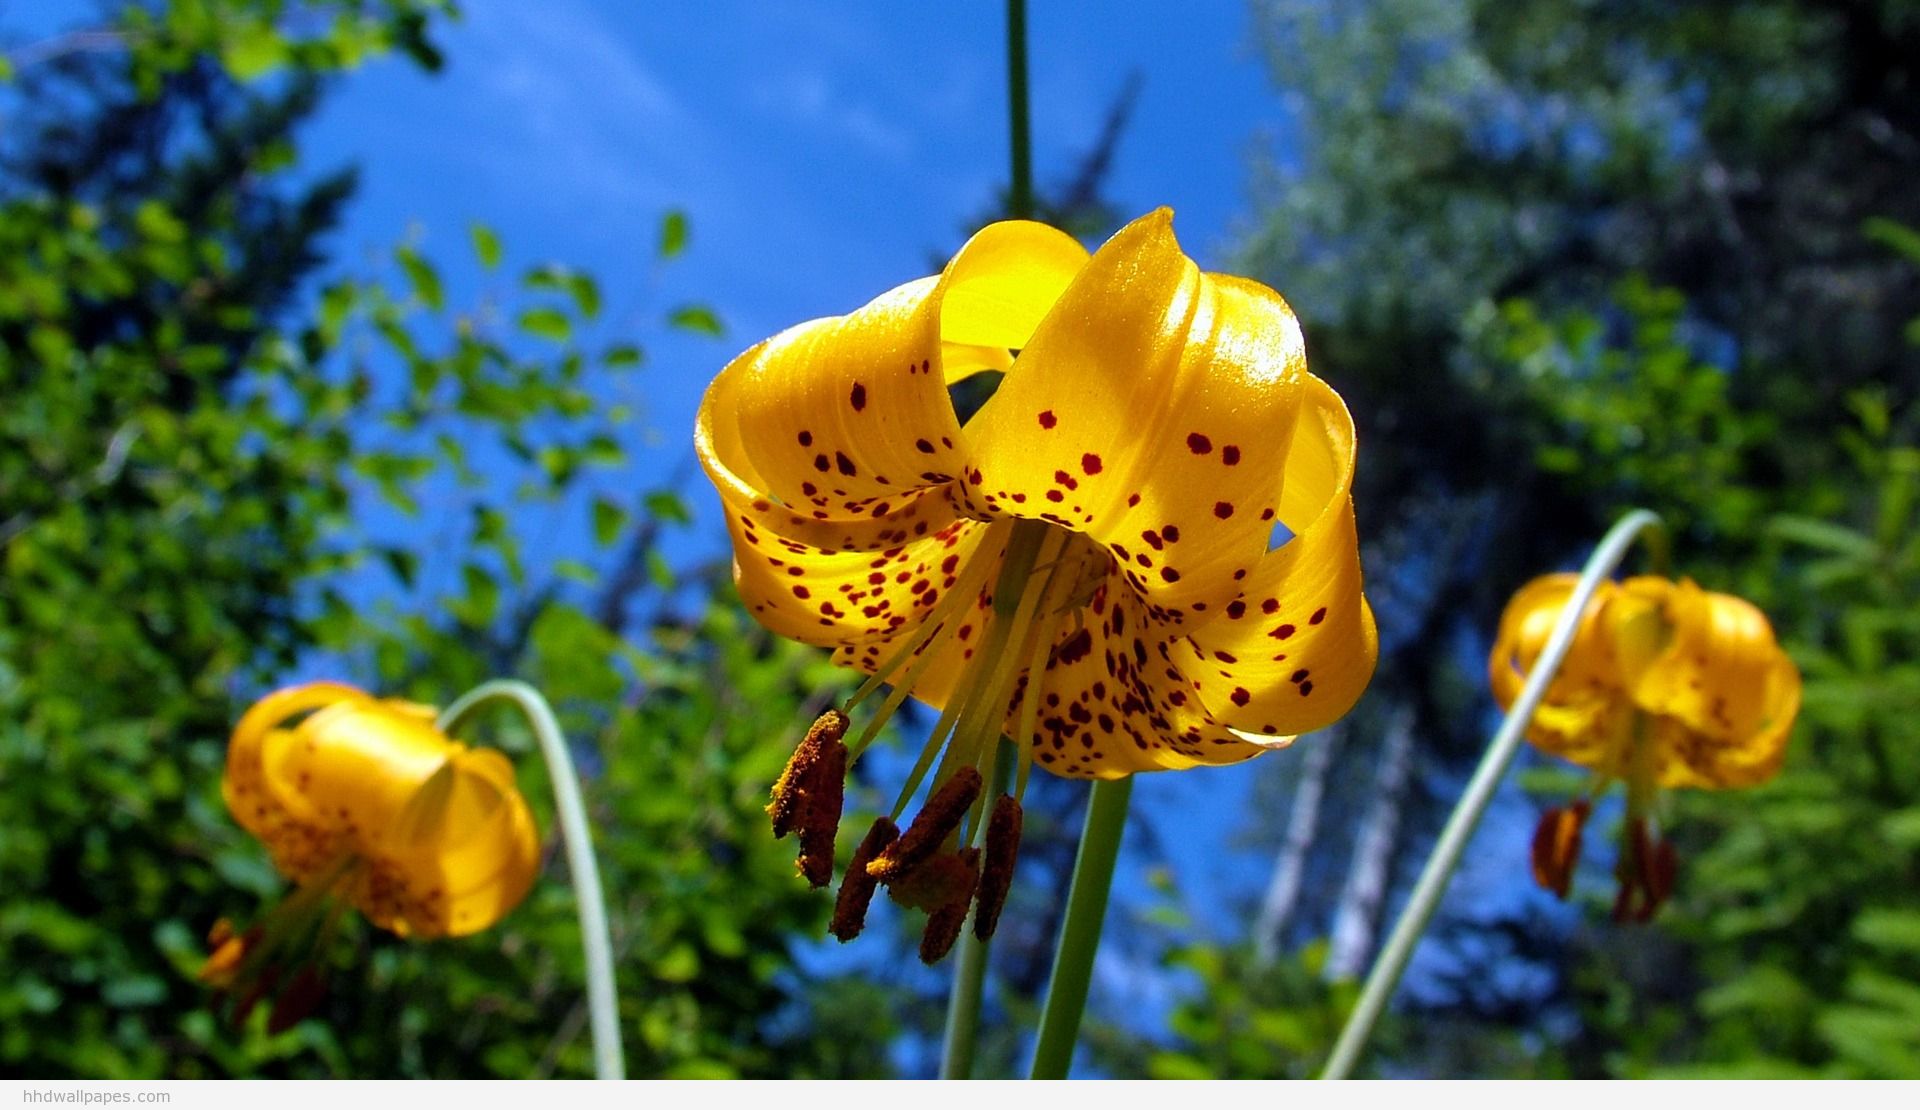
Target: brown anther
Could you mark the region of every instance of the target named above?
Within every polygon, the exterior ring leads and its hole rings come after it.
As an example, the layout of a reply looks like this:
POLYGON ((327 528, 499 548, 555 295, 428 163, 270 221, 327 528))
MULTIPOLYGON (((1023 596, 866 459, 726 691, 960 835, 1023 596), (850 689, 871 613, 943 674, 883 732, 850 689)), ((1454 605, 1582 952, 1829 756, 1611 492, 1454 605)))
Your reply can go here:
POLYGON ((1616 870, 1620 885, 1613 908, 1613 920, 1618 923, 1644 923, 1652 919, 1671 893, 1677 862, 1671 844, 1663 840, 1655 840, 1644 818, 1629 821, 1629 834, 1616 870))
POLYGON ((975 936, 982 940, 990 939, 994 933, 1012 882, 1023 824, 1023 811, 1017 799, 1007 793, 995 800, 986 833, 984 862, 978 887, 978 900, 974 920, 975 936))
POLYGON ((961 932, 978 883, 980 871, 980 849, 966 847, 953 856, 941 857, 942 861, 953 860, 956 879, 955 888, 946 901, 932 909, 922 937, 919 954, 923 962, 929 965, 935 964, 947 955, 961 932))
POLYGON ((857 847, 842 880, 830 925, 829 931, 843 943, 851 940, 862 931, 866 914, 879 881, 868 872, 867 865, 898 838, 899 832, 893 821, 885 816, 878 818, 857 847))
POLYGON ((828 709, 815 720, 804 739, 796 748, 772 789, 772 799, 766 808, 776 838, 783 838, 798 827, 802 796, 816 783, 818 765, 829 747, 838 746, 848 727, 848 718, 837 709, 828 709))
POLYGON ((800 838, 799 871, 815 889, 827 886, 832 877, 835 842, 843 804, 844 783, 849 752, 844 745, 834 741, 828 745, 812 771, 812 783, 805 788, 799 805, 798 824, 800 838))
POLYGON ((904 835, 868 866, 869 872, 882 882, 892 882, 910 873, 936 853, 980 794, 983 784, 982 776, 973 767, 963 767, 933 792, 904 835))
POLYGON ((1533 836, 1531 856, 1533 876, 1537 884, 1564 899, 1568 896, 1571 880, 1578 861, 1584 824, 1590 814, 1591 804, 1587 799, 1581 799, 1565 807, 1551 807, 1543 814, 1533 836))
POLYGON ((921 862, 918 866, 886 883, 890 898, 900 905, 930 914, 960 898, 971 898, 977 882, 977 874, 968 867, 959 851, 938 854, 921 862))

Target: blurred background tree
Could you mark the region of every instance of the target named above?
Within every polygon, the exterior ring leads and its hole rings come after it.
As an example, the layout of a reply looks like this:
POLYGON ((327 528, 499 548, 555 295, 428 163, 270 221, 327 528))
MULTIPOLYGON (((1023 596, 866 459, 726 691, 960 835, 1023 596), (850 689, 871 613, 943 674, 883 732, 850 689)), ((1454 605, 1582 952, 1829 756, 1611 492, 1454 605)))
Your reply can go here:
MULTIPOLYGON (((789 937, 820 930, 825 907, 792 880, 789 853, 766 836, 761 805, 825 663, 762 634, 725 602, 725 574, 696 566, 682 583, 659 545, 688 515, 670 487, 589 495, 584 476, 619 464, 640 346, 597 323, 602 295, 590 275, 545 264, 508 276, 497 237, 475 227, 472 248, 496 282, 471 309, 452 308, 435 263, 404 243, 375 272, 316 283, 354 174, 300 163, 298 131, 328 87, 362 59, 395 51, 432 70, 440 0, 183 0, 118 8, 95 25, 7 50, 7 129, 0 153, 0 904, 0 1070, 10 1075, 580 1075, 589 1069, 573 901, 550 843, 547 878, 508 922, 474 939, 412 945, 364 927, 333 955, 332 990, 318 1017, 280 1036, 217 1024, 194 977, 215 919, 249 920, 282 889, 263 853, 227 818, 217 787, 230 723, 249 700, 284 675, 338 674, 376 690, 442 704, 486 676, 511 672, 539 682, 556 702, 591 773, 586 793, 603 835, 630 1066, 637 1075, 876 1074, 885 1032, 829 1043, 804 1016, 806 977, 789 958, 789 937), (529 563, 520 549, 539 507, 599 553, 589 562, 529 563)), ((686 217, 668 213, 658 243, 663 264, 686 248, 686 217)), ((472 730, 520 755, 532 749, 509 718, 472 730)), ((522 784, 551 830, 543 771, 527 756, 522 784)), ((711 311, 676 309, 675 325, 713 332, 711 311)))
MULTIPOLYGON (((1253 4, 1258 35, 1308 134, 1304 154, 1269 161, 1245 268, 1285 291, 1303 317, 1316 365, 1353 405, 1363 445, 1356 496, 1383 636, 1383 664, 1363 711, 1331 757, 1295 764, 1267 842, 1285 844, 1252 944, 1277 961, 1276 984, 1298 979, 1287 951, 1331 935, 1330 977, 1360 975, 1395 899, 1355 899, 1356 877, 1388 871, 1402 894, 1490 726, 1482 660, 1499 606, 1529 576, 1573 561, 1626 506, 1654 507, 1675 528, 1680 571, 1759 602, 1808 676, 1806 705, 1783 776, 1764 791, 1678 798, 1679 899, 1653 930, 1599 924, 1610 850, 1592 834, 1578 920, 1542 914, 1538 895, 1451 899, 1409 992, 1421 1017, 1376 1064, 1385 1073, 1912 1075, 1920 1066, 1920 886, 1911 828, 1920 804, 1920 716, 1916 716, 1913 476, 1920 366, 1916 337, 1920 151, 1920 22, 1910 4, 1373 1, 1362 6, 1276 0, 1253 4), (1348 879, 1297 883, 1307 860, 1348 879), (1397 774, 1410 736, 1417 774, 1397 774)), ((1216 1034, 1184 1033, 1166 1070, 1261 1056, 1220 1048, 1216 1034)), ((1187 953, 1203 1000, 1240 982, 1235 958, 1187 953)), ((1542 768, 1530 780, 1550 793, 1573 789, 1571 774, 1542 768)), ((1516 885, 1524 886, 1524 842, 1511 846, 1516 885)), ((1279 1074, 1257 1062, 1232 1074, 1279 1074)))

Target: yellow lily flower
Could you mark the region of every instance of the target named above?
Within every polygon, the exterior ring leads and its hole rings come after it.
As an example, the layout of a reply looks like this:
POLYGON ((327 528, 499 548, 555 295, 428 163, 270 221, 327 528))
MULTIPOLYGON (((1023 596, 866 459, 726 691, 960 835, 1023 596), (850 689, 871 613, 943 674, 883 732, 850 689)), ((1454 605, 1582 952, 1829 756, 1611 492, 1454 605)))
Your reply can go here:
MULTIPOLYGON (((981 770, 1003 732, 1040 766, 1067 777, 1100 778, 1245 760, 1337 719, 1355 703, 1374 670, 1377 635, 1361 582, 1352 500, 1353 424, 1339 395, 1307 370, 1299 324, 1278 294, 1252 281, 1202 272, 1181 252, 1164 208, 1131 223, 1092 256, 1066 234, 1030 221, 997 222, 975 235, 938 275, 897 287, 849 315, 809 321, 761 343, 731 362, 710 386, 697 419, 696 451, 725 503, 742 600, 772 632, 833 650, 835 662, 874 675, 856 701, 883 681, 893 684, 881 720, 909 693, 944 713, 908 792, 946 746, 920 819, 902 835, 883 819, 856 857, 873 879, 947 923, 960 892, 983 892, 978 919, 990 932, 1018 837, 1018 803, 1004 795, 984 819, 981 770), (997 392, 962 426, 948 385, 986 369, 1005 372, 997 392), (968 862, 957 829, 990 823, 984 860, 968 862), (1277 521, 1291 537, 1271 548, 1277 521)), ((775 793, 776 830, 802 832, 802 871, 824 886, 839 807, 846 719, 832 712, 815 727, 775 793)), ((845 884, 835 933, 856 933, 873 885, 864 874, 845 884)), ((855 758, 881 726, 876 720, 851 747, 855 758)))
MULTIPOLYGON (((237 935, 223 921, 210 938, 215 947, 201 978, 222 989, 246 988, 242 1008, 276 986, 277 964, 288 953, 304 961, 322 915, 331 924, 341 903, 355 906, 374 924, 406 938, 471 935, 496 923, 525 897, 539 869, 539 837, 508 760, 498 750, 469 748, 434 729, 434 709, 414 703, 377 699, 351 686, 314 682, 275 691, 250 708, 234 729, 222 783, 223 798, 237 822, 266 846, 277 869, 299 888, 259 926, 237 935)), ((287 990, 301 994, 299 976, 287 990)))
MULTIPOLYGON (((1614 911, 1617 920, 1649 920, 1670 892, 1675 863, 1670 843, 1660 839, 1652 808, 1660 789, 1682 787, 1717 789, 1759 785, 1778 773, 1801 696, 1801 674, 1778 645, 1765 615, 1741 598, 1702 590, 1691 581, 1641 577, 1602 585, 1583 614, 1568 654, 1527 730, 1534 746, 1593 770, 1595 792, 1616 778, 1628 784, 1628 831, 1618 870, 1621 887, 1614 911)), ((1516 593, 1504 612, 1489 664, 1493 694, 1504 710, 1513 703, 1575 586, 1577 575, 1557 574, 1535 579, 1516 593)), ((1533 865, 1537 882, 1565 897, 1590 799, 1548 811, 1535 835, 1533 865)))

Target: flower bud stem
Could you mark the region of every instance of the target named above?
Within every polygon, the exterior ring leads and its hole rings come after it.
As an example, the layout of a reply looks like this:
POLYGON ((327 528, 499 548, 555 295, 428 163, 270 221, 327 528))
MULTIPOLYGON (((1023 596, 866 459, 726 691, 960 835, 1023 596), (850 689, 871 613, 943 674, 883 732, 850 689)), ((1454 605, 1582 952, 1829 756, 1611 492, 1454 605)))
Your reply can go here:
POLYGON ((553 785, 556 809, 577 901, 587 977, 588 1003, 596 1073, 599 1079, 624 1079, 624 1062, 619 1029, 611 944, 603 895, 589 827, 576 772, 558 722, 544 697, 533 687, 517 680, 492 680, 478 686, 454 702, 438 717, 437 728, 448 735, 480 706, 494 700, 510 702, 522 712, 538 742, 553 785))
POLYGON ((1490 743, 1465 792, 1451 814, 1393 930, 1370 971, 1361 994, 1338 1039, 1321 1078, 1342 1080, 1351 1074, 1383 1009, 1395 990, 1423 930, 1431 918, 1471 836, 1524 738, 1525 730, 1569 650, 1582 614, 1601 584, 1622 561, 1635 539, 1643 535, 1654 573, 1665 574, 1669 547, 1664 525, 1655 513, 1637 509, 1622 517, 1605 535, 1587 562, 1523 688, 1490 743))

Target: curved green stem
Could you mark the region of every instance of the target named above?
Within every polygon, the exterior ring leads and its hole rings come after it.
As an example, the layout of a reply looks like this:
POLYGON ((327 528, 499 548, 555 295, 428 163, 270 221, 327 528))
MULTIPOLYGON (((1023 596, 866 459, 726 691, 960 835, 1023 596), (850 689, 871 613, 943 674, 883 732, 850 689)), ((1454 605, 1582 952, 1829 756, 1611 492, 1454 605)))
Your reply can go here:
POLYGON ((601 884, 578 778, 560 726, 545 698, 533 687, 517 680, 491 680, 464 694, 440 715, 436 727, 449 734, 482 704, 495 700, 511 702, 523 713, 537 740, 553 785, 557 813, 576 896, 586 966, 589 1012, 596 1072, 599 1079, 624 1079, 624 1065, 618 1021, 611 944, 601 884))
POLYGON ((1340 1035, 1321 1078, 1342 1080, 1351 1074, 1383 1009, 1395 990, 1423 930, 1431 918, 1469 840, 1520 745, 1526 727, 1570 648, 1581 615, 1602 581, 1619 565, 1636 537, 1644 534, 1655 572, 1667 570, 1669 544, 1660 517, 1646 510, 1634 510, 1620 519, 1604 537, 1587 562, 1538 659, 1447 822, 1393 930, 1371 970, 1354 1009, 1340 1035))
POLYGON ((1131 776, 1095 782, 1091 788, 1085 825, 1078 851, 1030 1075, 1034 1079, 1059 1079, 1067 1077, 1084 1009, 1124 827, 1133 780, 1131 776))

